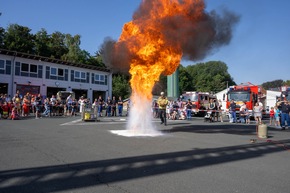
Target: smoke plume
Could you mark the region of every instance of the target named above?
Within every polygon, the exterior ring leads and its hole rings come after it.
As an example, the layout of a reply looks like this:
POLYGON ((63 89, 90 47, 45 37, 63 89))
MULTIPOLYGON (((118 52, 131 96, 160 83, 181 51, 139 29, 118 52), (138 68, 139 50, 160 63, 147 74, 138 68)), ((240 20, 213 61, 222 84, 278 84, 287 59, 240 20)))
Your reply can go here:
MULTIPOLYGON (((205 10, 205 4, 203 0, 143 0, 133 16, 132 22, 139 26, 139 33, 148 33, 148 28, 142 27, 149 23, 155 23, 158 28, 158 31, 153 28, 149 28, 149 33, 161 33, 165 43, 164 45, 170 47, 177 47, 182 53, 182 59, 186 60, 195 61, 202 60, 209 54, 215 51, 221 46, 229 44, 233 35, 233 29, 239 20, 239 16, 232 12, 224 9, 220 14, 215 11, 207 12, 205 10), (152 17, 152 13, 167 9, 166 5, 172 4, 171 11, 174 9, 179 9, 175 14, 170 14, 163 17, 152 17)), ((105 64, 115 72, 129 72, 131 60, 135 59, 136 55, 129 49, 134 40, 134 36, 122 41, 106 38, 101 48, 103 52, 103 60, 105 64)), ((126 25, 124 25, 123 31, 126 30, 126 25)))

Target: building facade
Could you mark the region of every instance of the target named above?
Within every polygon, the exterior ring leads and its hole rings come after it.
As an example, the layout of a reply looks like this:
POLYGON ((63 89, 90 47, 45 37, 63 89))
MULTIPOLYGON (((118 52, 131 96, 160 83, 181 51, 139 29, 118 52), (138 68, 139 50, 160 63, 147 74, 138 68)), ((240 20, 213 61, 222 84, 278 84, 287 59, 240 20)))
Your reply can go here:
POLYGON ((55 95, 59 91, 71 91, 75 92, 75 96, 77 100, 81 95, 91 99, 91 101, 100 96, 106 98, 112 94, 112 72, 108 69, 89 65, 79 64, 75 64, 55 59, 32 55, 5 50, 0 50, 0 93, 6 93, 12 97, 13 97, 17 90, 18 90, 22 96, 28 92, 32 94, 40 94, 45 97, 51 97, 51 95, 55 95))

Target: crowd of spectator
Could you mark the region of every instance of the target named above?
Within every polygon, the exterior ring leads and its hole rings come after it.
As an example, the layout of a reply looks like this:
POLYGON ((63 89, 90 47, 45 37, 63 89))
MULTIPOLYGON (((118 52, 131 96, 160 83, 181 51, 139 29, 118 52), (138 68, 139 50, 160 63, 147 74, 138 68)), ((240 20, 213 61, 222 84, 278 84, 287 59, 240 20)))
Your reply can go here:
MULTIPOLYGON (((187 101, 183 101, 179 98, 176 100, 169 100, 167 105, 166 106, 166 118, 170 120, 189 120, 192 118, 194 106, 193 102, 189 99, 187 101)), ((205 114, 209 113, 211 117, 212 121, 219 121, 223 122, 221 106, 221 101, 213 100, 211 100, 208 109, 205 109, 205 114)), ((153 100, 152 106, 153 118, 158 118, 159 116, 158 105, 157 100, 153 100)))
POLYGON ((89 109, 93 111, 96 117, 99 116, 123 116, 123 101, 121 96, 117 101, 114 95, 112 99, 108 96, 107 100, 103 100, 101 96, 93 102, 88 98, 82 96, 78 99, 76 99, 71 95, 64 99, 60 99, 55 94, 50 97, 42 97, 41 94, 34 95, 30 93, 26 93, 23 97, 18 90, 15 95, 12 97, 6 94, 0 94, 0 118, 5 119, 10 119, 15 120, 23 118, 21 117, 34 116, 36 120, 43 117, 62 116, 75 116, 83 113, 85 109, 89 109))

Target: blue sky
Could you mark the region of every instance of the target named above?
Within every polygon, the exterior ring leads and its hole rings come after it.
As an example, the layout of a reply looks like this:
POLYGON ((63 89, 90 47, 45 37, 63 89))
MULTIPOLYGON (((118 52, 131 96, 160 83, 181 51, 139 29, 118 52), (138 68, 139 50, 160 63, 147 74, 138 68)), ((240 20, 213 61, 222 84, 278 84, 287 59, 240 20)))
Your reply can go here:
MULTIPOLYGON (((184 66, 201 62, 216 60, 224 62, 228 65, 228 70, 236 83, 251 82, 254 84, 261 84, 264 82, 280 79, 285 80, 290 80, 290 1, 286 0, 205 0, 207 6, 206 11, 219 10, 224 7, 232 11, 241 16, 240 22, 235 26, 233 39, 229 45, 221 47, 202 61, 181 61, 184 66)), ((105 37, 110 37, 117 40, 121 33, 123 25, 132 19, 132 15, 139 5, 142 0, 111 0, 107 1, 99 0, 72 0, 68 1, 64 0, 28 0, 24 1, 14 0, 0 0, 0 26, 5 28, 10 24, 19 24, 30 28, 34 34, 42 28, 46 29, 50 34, 56 31, 63 33, 77 34, 81 35, 81 48, 93 54, 98 50, 105 37)))

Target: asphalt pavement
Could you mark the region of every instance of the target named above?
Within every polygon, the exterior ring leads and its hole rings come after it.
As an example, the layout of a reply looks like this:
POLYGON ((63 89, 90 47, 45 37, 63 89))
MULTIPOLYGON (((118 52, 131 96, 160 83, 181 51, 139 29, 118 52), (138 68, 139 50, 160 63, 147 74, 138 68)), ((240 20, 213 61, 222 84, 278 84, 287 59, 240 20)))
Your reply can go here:
POLYGON ((110 131, 126 130, 127 117, 101 117, 98 122, 84 122, 77 116, 75 117, 45 117, 41 119, 35 119, 31 117, 20 120, 0 120, 0 193, 112 193, 235 193, 285 193, 290 191, 290 130, 282 131, 274 127, 268 127, 268 138, 259 138, 256 133, 256 126, 254 122, 249 125, 239 123, 219 122, 209 123, 200 118, 196 117, 191 120, 168 120, 167 126, 161 125, 159 119, 153 119, 153 125, 163 134, 156 137, 125 137, 114 134, 110 131))

